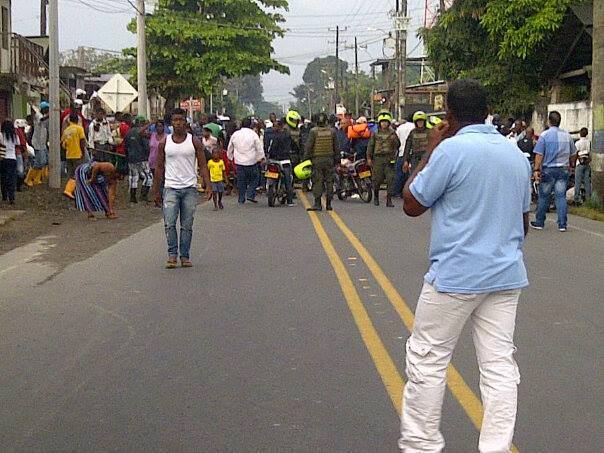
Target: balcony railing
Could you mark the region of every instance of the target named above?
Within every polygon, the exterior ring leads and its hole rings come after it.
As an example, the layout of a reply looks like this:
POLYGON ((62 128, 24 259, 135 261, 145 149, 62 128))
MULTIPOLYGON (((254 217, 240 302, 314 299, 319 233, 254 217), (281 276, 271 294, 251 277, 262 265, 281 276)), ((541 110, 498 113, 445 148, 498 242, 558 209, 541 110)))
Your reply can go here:
POLYGON ((18 34, 13 34, 11 41, 11 72, 18 76, 29 79, 48 78, 48 67, 44 57, 44 51, 43 47, 33 42, 18 34))

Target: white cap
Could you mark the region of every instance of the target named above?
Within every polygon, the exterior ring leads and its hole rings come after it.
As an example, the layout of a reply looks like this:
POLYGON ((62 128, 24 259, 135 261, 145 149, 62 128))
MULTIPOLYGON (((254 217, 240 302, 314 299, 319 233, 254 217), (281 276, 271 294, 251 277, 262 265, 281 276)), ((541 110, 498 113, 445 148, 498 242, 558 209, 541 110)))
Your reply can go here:
POLYGON ((82 89, 76 89, 76 93, 75 91, 76 96, 85 95, 86 95, 86 91, 82 89))
POLYGON ((358 124, 366 124, 367 122, 367 118, 364 116, 362 116, 358 118, 356 122, 358 124))
POLYGON ((75 99, 74 101, 74 105, 79 106, 83 106, 83 101, 79 99, 75 99))

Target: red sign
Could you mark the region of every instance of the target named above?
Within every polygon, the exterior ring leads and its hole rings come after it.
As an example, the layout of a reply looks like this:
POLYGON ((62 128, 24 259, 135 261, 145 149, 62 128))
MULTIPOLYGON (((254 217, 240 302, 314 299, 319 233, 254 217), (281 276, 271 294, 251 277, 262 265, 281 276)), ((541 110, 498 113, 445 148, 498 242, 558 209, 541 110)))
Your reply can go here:
POLYGON ((181 108, 188 111, 190 108, 191 105, 194 112, 201 112, 202 110, 201 106, 202 108, 201 100, 195 99, 191 100, 180 101, 180 107, 181 108))

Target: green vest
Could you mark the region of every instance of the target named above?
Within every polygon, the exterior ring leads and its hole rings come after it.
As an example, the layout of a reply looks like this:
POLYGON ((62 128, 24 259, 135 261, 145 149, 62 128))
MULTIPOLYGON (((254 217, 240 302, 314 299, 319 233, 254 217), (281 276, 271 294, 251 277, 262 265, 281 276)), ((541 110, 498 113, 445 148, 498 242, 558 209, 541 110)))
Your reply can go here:
POLYGON ((411 142, 411 158, 414 162, 421 160, 421 159, 427 148, 428 142, 428 129, 420 130, 416 129, 411 132, 409 139, 411 142))
POLYGON ((383 132, 381 130, 375 133, 375 144, 373 154, 374 157, 381 156, 386 156, 390 157, 394 156, 397 151, 395 148, 396 140, 395 141, 396 134, 392 131, 383 132))
POLYGON ((334 152, 333 149, 333 139, 332 130, 328 127, 316 127, 314 130, 316 136, 313 153, 313 157, 333 157, 334 152))

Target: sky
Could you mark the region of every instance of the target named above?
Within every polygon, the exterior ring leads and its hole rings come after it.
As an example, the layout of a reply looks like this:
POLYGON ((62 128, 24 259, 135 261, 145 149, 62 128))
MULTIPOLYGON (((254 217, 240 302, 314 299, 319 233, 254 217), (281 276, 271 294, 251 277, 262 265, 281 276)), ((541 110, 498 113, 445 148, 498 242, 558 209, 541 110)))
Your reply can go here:
MULTIPOLYGON (((368 48, 358 50, 362 69, 369 73, 369 61, 385 56, 392 56, 394 50, 383 47, 382 40, 393 27, 393 21, 389 14, 395 7, 395 0, 290 0, 289 11, 284 13, 287 19, 283 27, 289 30, 285 37, 274 41, 274 57, 290 68, 290 75, 283 75, 273 72, 263 76, 264 98, 286 106, 293 99, 290 93, 295 86, 301 83, 306 64, 318 56, 335 55, 335 26, 340 25, 341 58, 354 65, 354 36, 368 48)), ((65 50, 85 46, 116 50, 135 45, 135 36, 126 30, 126 26, 134 16, 134 10, 127 0, 59 0, 59 43, 61 50, 65 50)), ((19 0, 13 2, 13 32, 25 35, 39 35, 39 0, 19 0)), ((408 0, 408 15, 410 19, 407 43, 408 56, 420 56, 424 52, 421 43, 416 36, 416 32, 424 23, 424 0, 408 0)), ((439 0, 427 0, 434 5, 439 0)), ((155 2, 146 1, 150 5, 155 2)))

